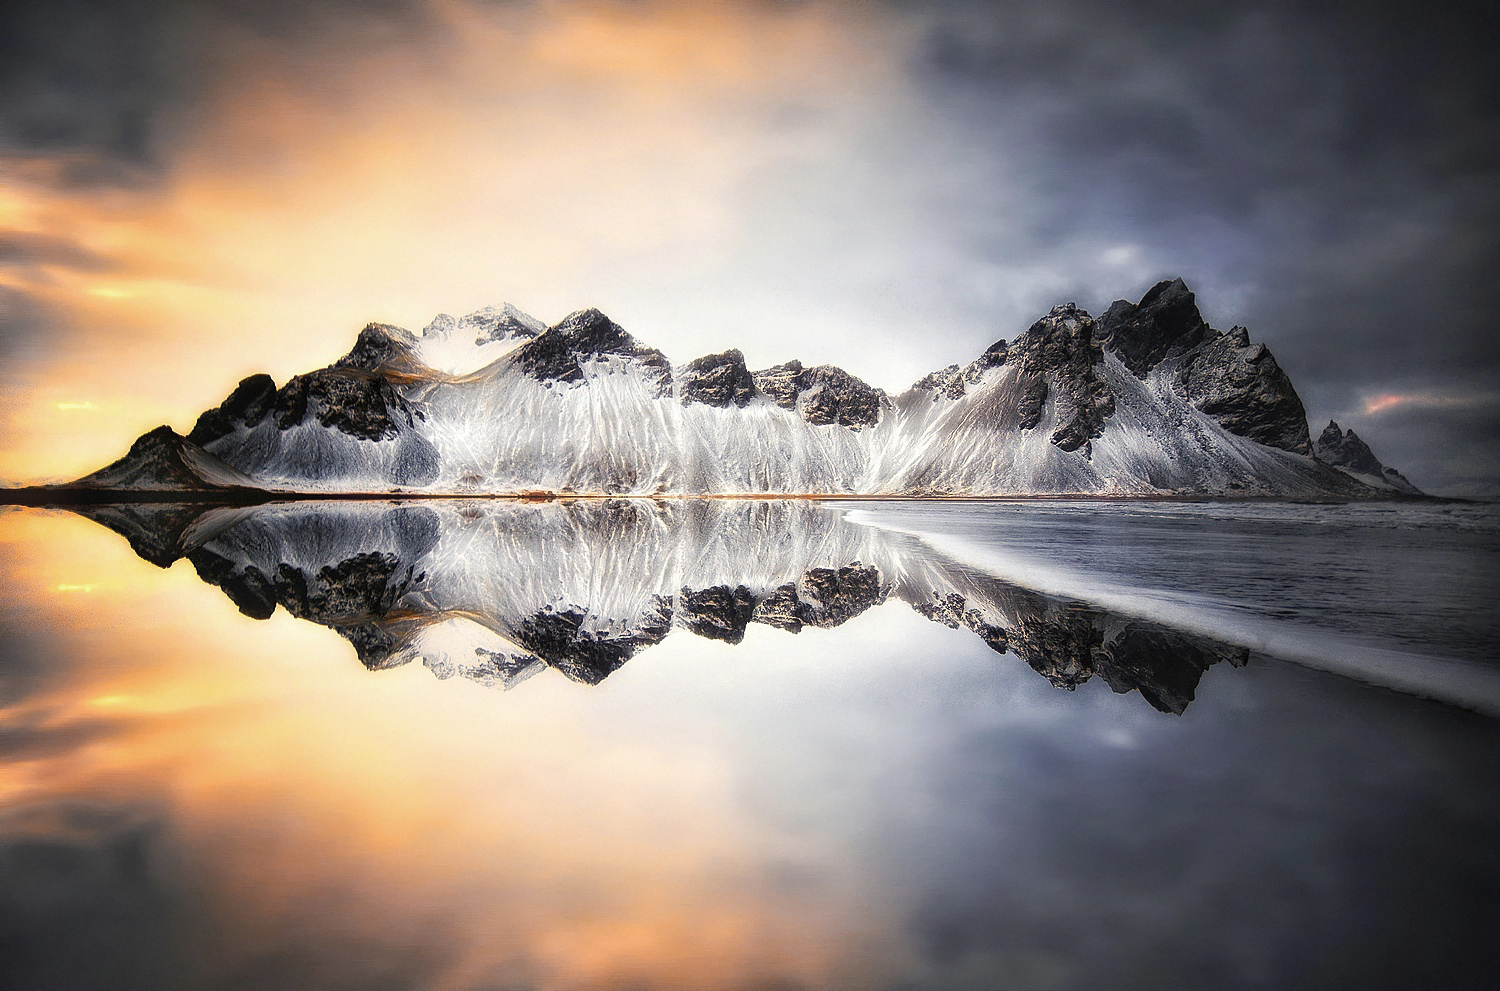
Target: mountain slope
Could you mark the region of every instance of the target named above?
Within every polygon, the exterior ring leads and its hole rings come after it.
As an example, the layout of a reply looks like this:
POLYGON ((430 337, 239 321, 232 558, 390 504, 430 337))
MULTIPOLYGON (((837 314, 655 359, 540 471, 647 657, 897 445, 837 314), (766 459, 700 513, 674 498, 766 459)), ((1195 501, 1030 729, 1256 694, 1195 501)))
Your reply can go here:
POLYGON ((378 323, 364 327, 351 351, 332 366, 295 377, 279 388, 267 375, 247 377, 220 406, 203 414, 188 438, 197 450, 266 487, 307 492, 517 492, 535 490, 599 494, 1208 495, 1356 498, 1412 493, 1381 472, 1371 477, 1349 469, 1330 445, 1314 450, 1299 397, 1269 351, 1238 327, 1225 334, 1205 324, 1184 282, 1160 282, 1137 303, 1117 300, 1098 321, 1071 303, 1057 307, 1012 341, 997 341, 972 363, 935 371, 895 398, 834 366, 805 367, 797 360, 752 372, 736 349, 675 366, 596 309, 580 310, 549 328, 509 305, 455 318, 442 314, 419 335, 378 323))

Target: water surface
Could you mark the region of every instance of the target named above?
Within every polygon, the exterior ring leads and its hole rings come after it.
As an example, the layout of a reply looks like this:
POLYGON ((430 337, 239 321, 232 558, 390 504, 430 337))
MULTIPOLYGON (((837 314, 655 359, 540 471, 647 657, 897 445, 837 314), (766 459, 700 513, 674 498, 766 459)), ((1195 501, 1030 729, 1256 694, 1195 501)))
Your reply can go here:
POLYGON ((72 513, 26 510, 0 516, 4 651, 0 685, 0 986, 20 988, 1082 988, 1491 987, 1500 973, 1486 946, 1500 919, 1500 724, 1485 714, 1494 655, 1495 514, 1487 508, 1048 504, 953 506, 630 502, 537 506, 486 502, 300 504, 247 510, 94 512, 133 541, 72 513), (1402 664, 1397 692, 1381 664, 1402 664))

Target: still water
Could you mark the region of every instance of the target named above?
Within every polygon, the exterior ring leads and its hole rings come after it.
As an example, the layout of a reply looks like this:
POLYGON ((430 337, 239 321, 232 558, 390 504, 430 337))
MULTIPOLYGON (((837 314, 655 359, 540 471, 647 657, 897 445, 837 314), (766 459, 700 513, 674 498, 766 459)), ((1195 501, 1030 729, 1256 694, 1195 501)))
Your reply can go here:
POLYGON ((489 501, 299 503, 248 508, 129 506, 0 514, 0 988, 656 989, 1490 988, 1500 979, 1491 941, 1500 924, 1500 665, 1496 653, 1500 518, 1491 507, 1046 503, 950 505, 630 500, 536 505, 489 501))

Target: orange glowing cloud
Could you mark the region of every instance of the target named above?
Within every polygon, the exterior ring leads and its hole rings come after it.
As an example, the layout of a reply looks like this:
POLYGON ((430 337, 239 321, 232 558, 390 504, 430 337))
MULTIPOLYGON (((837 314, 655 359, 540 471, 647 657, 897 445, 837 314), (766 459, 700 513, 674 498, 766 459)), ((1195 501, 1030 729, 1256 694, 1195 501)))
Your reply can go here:
POLYGON ((74 477, 118 456, 135 436, 163 421, 183 430, 245 374, 265 370, 280 381, 339 356, 362 324, 376 318, 418 329, 439 311, 463 312, 507 299, 549 321, 585 304, 605 308, 680 360, 740 342, 740 334, 705 326, 702 311, 676 287, 735 278, 717 271, 758 220, 755 190, 766 170, 836 157, 863 125, 871 104, 903 99, 894 65, 903 37, 879 18, 853 7, 664 3, 617 5, 546 3, 516 9, 434 1, 429 26, 410 34, 288 45, 226 33, 214 42, 220 72, 183 116, 163 180, 137 188, 80 190, 58 184, 44 161, 9 171, 0 187, 0 230, 64 239, 89 265, 69 264, 67 250, 0 268, 0 288, 21 293, 49 316, 50 334, 27 364, 7 371, 7 409, 0 417, 0 480, 14 483, 74 477), (111 413, 86 423, 63 405, 83 402, 111 413))
POLYGON ((1404 407, 1456 407, 1470 405, 1475 401, 1470 397, 1465 397, 1426 392, 1412 393, 1384 393, 1366 398, 1363 404, 1363 411, 1367 416, 1393 409, 1404 407))

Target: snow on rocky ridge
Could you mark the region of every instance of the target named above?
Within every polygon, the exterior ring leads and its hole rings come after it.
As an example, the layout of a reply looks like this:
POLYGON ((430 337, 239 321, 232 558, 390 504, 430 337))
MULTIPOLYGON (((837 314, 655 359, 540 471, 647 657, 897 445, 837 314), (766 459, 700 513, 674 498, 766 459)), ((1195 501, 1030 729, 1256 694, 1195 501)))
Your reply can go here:
POLYGON ((369 324, 343 359, 280 386, 265 374, 248 377, 173 448, 170 470, 148 463, 164 445, 158 441, 75 484, 105 488, 195 488, 184 464, 204 489, 245 484, 292 492, 561 493, 591 494, 1188 495, 1356 498, 1415 492, 1397 472, 1370 468, 1354 445, 1325 436, 1313 447, 1301 401, 1271 353, 1239 327, 1222 333, 1203 322, 1192 293, 1180 279, 1159 283, 1137 303, 1118 301, 1097 319, 1070 303, 1056 307, 1013 341, 998 341, 972 363, 932 372, 895 398, 834 366, 805 367, 797 361, 753 372, 736 349, 675 366, 595 309, 577 311, 550 328, 507 304, 456 319, 442 314, 418 336, 389 325, 369 324))

